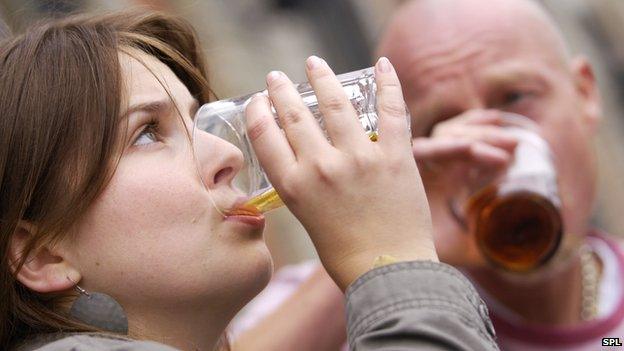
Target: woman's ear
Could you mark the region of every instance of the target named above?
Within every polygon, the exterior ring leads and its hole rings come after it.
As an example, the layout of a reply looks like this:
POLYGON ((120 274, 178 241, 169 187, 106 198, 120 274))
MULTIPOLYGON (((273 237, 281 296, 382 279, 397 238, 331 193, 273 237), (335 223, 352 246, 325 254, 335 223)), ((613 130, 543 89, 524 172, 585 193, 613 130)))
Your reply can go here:
MULTIPOLYGON (((72 288, 76 282, 80 280, 80 273, 65 259, 60 251, 49 247, 43 246, 30 252, 24 264, 16 274, 17 280, 30 289, 37 292, 44 293, 63 291, 72 288)), ((37 227, 26 221, 20 221, 11 239, 10 245, 9 258, 14 273, 24 253, 24 250, 36 232, 37 227)))

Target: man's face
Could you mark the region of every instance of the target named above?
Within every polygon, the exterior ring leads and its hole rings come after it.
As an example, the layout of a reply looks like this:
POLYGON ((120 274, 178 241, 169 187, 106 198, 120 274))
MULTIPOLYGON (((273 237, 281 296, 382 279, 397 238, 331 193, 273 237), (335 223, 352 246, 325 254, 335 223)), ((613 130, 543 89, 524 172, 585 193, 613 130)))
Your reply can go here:
MULTIPOLYGON (((437 31, 418 30, 405 46, 394 53, 393 62, 397 62, 407 104, 412 116, 412 129, 415 137, 428 137, 438 123, 473 110, 492 109, 517 113, 528 117, 538 124, 545 139, 550 145, 555 157, 566 237, 583 235, 586 230, 594 196, 595 172, 595 158, 591 145, 599 113, 598 100, 590 67, 583 60, 567 60, 562 51, 535 36, 537 31, 528 22, 526 27, 483 22, 475 19, 437 31)), ((441 259, 452 264, 467 265, 483 263, 473 241, 450 213, 448 202, 452 195, 425 181, 436 233, 436 243, 441 259)))

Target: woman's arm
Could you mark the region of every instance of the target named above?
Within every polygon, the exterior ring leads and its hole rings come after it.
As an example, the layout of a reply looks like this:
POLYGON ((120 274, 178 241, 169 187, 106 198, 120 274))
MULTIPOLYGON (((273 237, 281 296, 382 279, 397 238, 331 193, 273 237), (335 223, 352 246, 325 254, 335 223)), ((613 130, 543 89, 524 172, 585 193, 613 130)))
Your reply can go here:
POLYGON ((499 350, 494 340, 495 334, 485 305, 467 279, 451 266, 441 263, 415 261, 394 264, 375 269, 365 274, 350 286, 347 292, 348 324, 348 337, 351 350, 365 351, 392 350, 477 350, 482 351, 499 350))
MULTIPOLYGON (((350 344, 356 350, 412 349, 423 350, 498 350, 494 340, 494 332, 485 306, 470 283, 456 270, 448 265, 429 262, 406 262, 373 270, 358 279, 347 291, 348 317, 348 328, 350 344)), ((281 306, 234 342, 233 351, 259 350, 337 350, 345 341, 345 327, 343 295, 321 267, 298 287, 297 292, 288 298, 281 306)))
POLYGON ((450 267, 439 263, 433 242, 431 219, 425 192, 413 157, 405 107, 398 78, 388 59, 380 59, 375 68, 377 110, 379 117, 379 136, 377 142, 371 142, 363 132, 353 108, 334 74, 324 61, 313 57, 307 60, 307 76, 315 91, 331 143, 325 136, 288 78, 282 73, 272 72, 267 79, 269 96, 284 132, 275 123, 268 98, 260 95, 253 98, 247 108, 247 119, 249 136, 258 157, 275 188, 293 214, 301 221, 311 238, 327 271, 340 288, 348 291, 348 336, 352 350, 386 350, 409 349, 451 350, 496 350, 489 326, 487 311, 469 283, 450 267), (374 261, 381 256, 392 256, 398 263, 370 271, 374 261))

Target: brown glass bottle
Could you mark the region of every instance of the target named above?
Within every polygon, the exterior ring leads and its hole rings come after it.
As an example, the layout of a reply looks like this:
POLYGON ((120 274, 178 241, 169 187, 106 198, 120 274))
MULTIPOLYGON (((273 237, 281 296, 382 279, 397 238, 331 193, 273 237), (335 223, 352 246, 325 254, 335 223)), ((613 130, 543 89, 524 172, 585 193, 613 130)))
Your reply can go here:
POLYGON ((528 184, 506 184, 490 185, 473 195, 467 204, 466 210, 467 220, 471 232, 475 236, 478 246, 486 258, 493 264, 509 271, 522 272, 530 271, 547 262, 556 251, 560 243, 563 231, 562 222, 557 203, 559 199, 554 199, 539 186, 539 179, 534 179, 528 184))

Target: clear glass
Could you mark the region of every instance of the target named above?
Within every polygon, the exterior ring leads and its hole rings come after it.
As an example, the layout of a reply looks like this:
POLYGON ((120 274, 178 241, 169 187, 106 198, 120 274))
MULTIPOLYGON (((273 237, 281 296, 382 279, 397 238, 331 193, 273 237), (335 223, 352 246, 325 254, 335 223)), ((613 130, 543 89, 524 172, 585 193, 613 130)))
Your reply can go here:
MULTIPOLYGON (((245 109, 251 98, 256 92, 244 96, 205 104, 198 111, 195 117, 194 134, 199 130, 215 135, 237 146, 243 153, 245 160, 245 165, 235 179, 235 185, 249 195, 250 199, 241 209, 220 209, 227 211, 235 210, 242 212, 262 213, 283 206, 283 202, 272 187, 258 161, 248 137, 245 124, 245 109)), ((372 141, 376 141, 378 136, 378 118, 376 110, 376 87, 373 67, 343 74, 337 76, 343 87, 345 92, 355 109, 363 129, 372 141)), ((297 90, 302 98, 305 105, 309 108, 321 127, 325 131, 322 115, 319 110, 316 95, 308 82, 295 85, 297 90)), ((407 121, 409 126, 410 118, 406 108, 407 121)), ((277 116, 273 110, 277 122, 277 116)))
POLYGON ((532 270, 546 263, 554 254, 559 246, 563 231, 562 221, 560 212, 561 204, 558 191, 557 178, 553 156, 548 144, 540 135, 536 124, 526 117, 517 114, 503 113, 504 123, 501 127, 517 138, 518 144, 514 152, 512 163, 503 175, 472 175, 470 188, 462 195, 458 194, 454 202, 456 207, 454 211, 462 217, 469 230, 473 234, 482 253, 493 264, 507 270, 520 272, 532 270))

